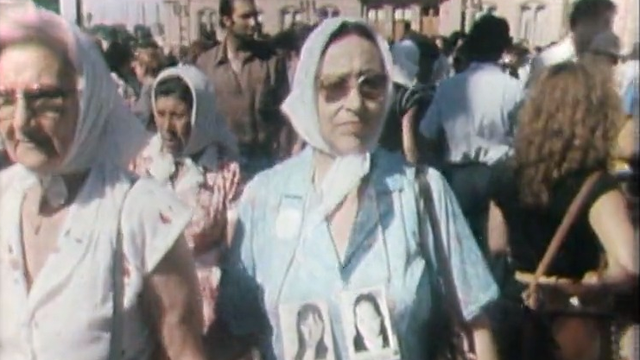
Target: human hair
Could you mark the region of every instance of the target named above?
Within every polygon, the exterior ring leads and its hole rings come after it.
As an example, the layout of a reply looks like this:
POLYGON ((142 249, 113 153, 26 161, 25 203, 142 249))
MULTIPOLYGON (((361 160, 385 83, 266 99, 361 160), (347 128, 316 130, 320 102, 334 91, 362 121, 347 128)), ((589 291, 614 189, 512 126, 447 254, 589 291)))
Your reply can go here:
POLYGON ((134 58, 134 53, 130 46, 119 41, 112 41, 108 46, 104 53, 105 60, 111 72, 113 72, 121 76, 123 75, 123 68, 127 67, 131 62, 134 58))
POLYGON ((354 348, 356 352, 360 352, 369 350, 366 346, 364 339, 357 324, 357 317, 356 310, 360 304, 365 303, 365 302, 370 304, 380 319, 380 329, 381 333, 379 334, 382 338, 384 349, 390 346, 389 336, 383 313, 376 297, 371 293, 365 293, 359 295, 354 302, 353 310, 354 314, 354 318, 355 334, 353 342, 354 348))
POLYGON ((182 77, 178 76, 169 76, 160 80, 159 80, 154 89, 153 98, 154 102, 161 97, 173 97, 178 99, 185 103, 191 111, 193 111, 194 99, 194 95, 190 86, 186 83, 182 77))
POLYGON ((479 62, 494 62, 499 60, 506 49, 510 47, 512 43, 508 22, 503 18, 497 17, 491 14, 487 14, 478 19, 473 26, 465 42, 467 46, 467 53, 470 61, 479 62))
POLYGON ((412 29, 411 22, 407 20, 404 20, 403 23, 403 29, 405 33, 405 34, 411 31, 412 29))
POLYGON ((377 42, 375 34, 368 26, 362 23, 356 22, 344 22, 339 25, 330 37, 324 50, 326 52, 327 48, 336 41, 350 35, 354 35, 369 41, 377 45, 377 42))
POLYGON ((224 17, 232 18, 234 10, 234 6, 236 1, 244 1, 253 2, 256 0, 220 0, 219 7, 219 11, 218 11, 220 18, 219 23, 221 28, 225 28, 226 26, 224 22, 224 17))
POLYGON ((613 144, 620 129, 623 116, 621 100, 615 88, 611 74, 602 67, 580 61, 576 63, 570 62, 561 63, 547 69, 533 87, 528 100, 520 111, 518 128, 515 138, 515 154, 513 159, 518 180, 519 196, 523 204, 533 207, 543 207, 548 204, 554 187, 558 181, 571 174, 606 170, 613 144))
POLYGON ((140 64, 145 70, 145 75, 155 77, 162 71, 165 65, 165 61, 164 56, 162 52, 159 48, 150 47, 150 48, 138 48, 135 54, 135 58, 136 62, 140 64))
POLYGON ((574 30, 579 23, 584 20, 588 20, 596 18, 607 12, 616 11, 616 4, 611 0, 578 0, 574 2, 569 18, 570 29, 574 30))
POLYGON ((312 318, 312 316, 316 316, 322 323, 323 328, 322 330, 323 334, 316 345, 314 352, 314 359, 326 359, 328 355, 328 348, 325 342, 324 336, 325 328, 325 321, 322 313, 319 307, 315 304, 311 303, 307 303, 300 307, 297 314, 296 323, 296 327, 298 342, 298 349, 295 356, 295 360, 301 360, 304 358, 306 347, 305 337, 302 331, 302 324, 312 318))

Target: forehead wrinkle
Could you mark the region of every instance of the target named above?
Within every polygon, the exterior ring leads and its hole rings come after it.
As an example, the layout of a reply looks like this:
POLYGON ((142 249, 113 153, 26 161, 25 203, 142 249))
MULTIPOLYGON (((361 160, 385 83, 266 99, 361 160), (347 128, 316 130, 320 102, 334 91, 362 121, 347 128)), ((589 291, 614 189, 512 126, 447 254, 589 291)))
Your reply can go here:
POLYGON ((27 51, 27 55, 20 55, 23 57, 30 55, 36 55, 35 62, 33 59, 25 71, 7 71, 7 69, 2 69, 9 74, 1 74, 2 78, 7 79, 11 82, 16 83, 20 86, 49 85, 65 85, 63 83, 67 74, 73 72, 65 69, 64 62, 54 50, 49 48, 44 45, 31 43, 22 43, 13 45, 4 49, 0 56, 7 51, 27 51))
POLYGON ((354 74, 359 76, 365 74, 385 71, 384 62, 382 58, 382 53, 376 44, 374 44, 367 40, 357 37, 358 40, 366 42, 367 45, 359 45, 363 48, 361 52, 353 52, 351 47, 344 47, 345 41, 354 40, 349 36, 338 40, 328 46, 323 55, 318 70, 318 76, 336 77, 338 78, 354 74), (332 47, 336 45, 343 47, 340 51, 332 51, 332 47), (375 53, 375 61, 371 61, 371 56, 375 53), (346 52, 348 56, 343 55, 346 52), (367 54, 372 50, 371 54, 367 54))

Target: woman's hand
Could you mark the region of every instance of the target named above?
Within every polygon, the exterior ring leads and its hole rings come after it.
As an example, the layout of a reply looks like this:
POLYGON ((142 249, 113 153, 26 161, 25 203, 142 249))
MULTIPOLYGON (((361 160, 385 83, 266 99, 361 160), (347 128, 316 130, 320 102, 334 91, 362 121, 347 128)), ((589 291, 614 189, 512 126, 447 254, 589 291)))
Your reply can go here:
POLYGON ((190 249, 183 238, 179 238, 148 278, 143 291, 143 296, 151 317, 150 322, 154 325, 161 344, 167 357, 172 360, 206 360, 202 343, 202 309, 195 270, 190 249))

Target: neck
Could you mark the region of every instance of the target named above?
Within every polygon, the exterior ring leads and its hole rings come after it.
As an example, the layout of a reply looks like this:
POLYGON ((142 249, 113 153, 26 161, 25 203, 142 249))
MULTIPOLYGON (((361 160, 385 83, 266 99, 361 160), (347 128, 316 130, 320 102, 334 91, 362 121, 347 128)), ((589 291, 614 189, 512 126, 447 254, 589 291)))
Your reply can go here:
POLYGON ((314 157, 313 161, 314 167, 313 184, 316 189, 320 187, 324 178, 330 167, 335 159, 335 157, 325 153, 318 150, 314 152, 314 157))
POLYGON ((232 34, 228 34, 226 41, 227 51, 228 55, 236 56, 239 51, 245 50, 246 46, 246 45, 243 40, 232 34))
POLYGON ((41 213, 48 213, 56 211, 64 207, 73 202, 80 191, 87 178, 89 174, 89 170, 70 174, 66 174, 60 175, 66 189, 67 193, 67 197, 65 202, 60 206, 54 206, 48 203, 45 196, 43 198, 40 207, 41 213))

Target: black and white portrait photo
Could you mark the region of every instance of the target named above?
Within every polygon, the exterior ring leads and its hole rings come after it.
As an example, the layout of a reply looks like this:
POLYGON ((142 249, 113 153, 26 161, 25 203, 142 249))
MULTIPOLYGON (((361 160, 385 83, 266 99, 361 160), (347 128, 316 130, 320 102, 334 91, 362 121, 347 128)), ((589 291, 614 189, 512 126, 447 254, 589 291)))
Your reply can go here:
POLYGON ((283 340, 283 344, 284 355, 286 360, 335 360, 333 349, 331 324, 326 305, 324 303, 308 302, 298 306, 282 306, 280 312, 283 340))
POLYGON ((372 289, 365 291, 347 294, 343 298, 342 304, 343 322, 345 328, 346 340, 350 348, 351 358, 356 359, 397 359, 398 351, 390 322, 389 312, 382 289, 372 289))

